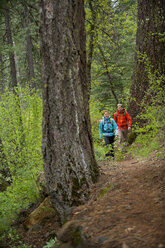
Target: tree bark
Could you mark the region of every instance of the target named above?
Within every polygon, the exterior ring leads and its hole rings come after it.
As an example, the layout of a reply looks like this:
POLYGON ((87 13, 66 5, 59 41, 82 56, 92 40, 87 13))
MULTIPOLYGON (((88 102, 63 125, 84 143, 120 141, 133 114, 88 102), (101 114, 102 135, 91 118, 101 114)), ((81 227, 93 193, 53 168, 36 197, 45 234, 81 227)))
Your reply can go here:
POLYGON ((15 62, 16 71, 17 81, 20 81, 20 76, 19 65, 18 58, 16 52, 15 46, 15 42, 13 41, 14 54, 15 62))
MULTIPOLYGON (((5 22, 6 32, 8 44, 9 45, 10 45, 12 49, 13 47, 13 43, 11 30, 10 25, 10 16, 9 9, 8 9, 6 1, 4 1, 4 8, 5 22)), ((12 85, 11 85, 14 92, 15 92, 14 87, 17 87, 17 77, 15 61, 14 53, 12 50, 9 54, 10 63, 11 75, 12 85)))
POLYGON ((59 220, 63 223, 71 207, 82 203, 88 198, 90 185, 97 180, 98 172, 98 167, 95 160, 94 155, 91 133, 91 128, 89 115, 88 92, 88 84, 86 68, 86 56, 84 18, 84 13, 83 0, 59 0, 49 1, 41 1, 41 16, 40 20, 41 48, 43 75, 43 134, 42 147, 45 175, 47 183, 50 193, 53 205, 59 215, 59 220))
MULTIPOLYGON (((35 76, 34 71, 33 55, 32 50, 32 43, 29 27, 29 12, 28 7, 25 3, 24 7, 25 19, 26 35, 26 44, 27 56, 29 71, 29 78, 28 78, 30 82, 35 76)), ((34 88, 34 86, 32 83, 32 87, 34 88)))
POLYGON ((165 73, 165 53, 164 44, 161 40, 163 34, 165 29, 165 20, 164 22, 165 14, 165 4, 164 0, 154 1, 156 0, 138 0, 138 24, 136 42, 136 46, 135 65, 134 69, 133 82, 131 88, 131 99, 129 103, 128 110, 133 119, 134 124, 137 120, 140 121, 136 116, 144 110, 141 106, 142 101, 146 95, 146 93, 149 87, 149 80, 148 75, 146 70, 145 61, 143 61, 138 59, 138 54, 146 54, 148 58, 150 65, 154 68, 153 72, 159 73, 161 75, 165 73))

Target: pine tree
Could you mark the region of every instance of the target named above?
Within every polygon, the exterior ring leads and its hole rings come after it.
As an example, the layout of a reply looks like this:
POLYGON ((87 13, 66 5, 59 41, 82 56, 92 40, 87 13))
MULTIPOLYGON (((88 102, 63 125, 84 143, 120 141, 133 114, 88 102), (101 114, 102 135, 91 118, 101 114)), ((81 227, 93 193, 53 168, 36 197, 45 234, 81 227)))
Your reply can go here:
POLYGON ((86 69, 86 57, 84 17, 84 13, 83 0, 72 1, 68 2, 64 0, 58 1, 59 0, 49 1, 42 1, 41 26, 41 49, 43 64, 43 133, 42 147, 45 173, 47 183, 54 207, 59 215, 60 221, 63 223, 66 218, 70 208, 73 206, 83 203, 88 197, 90 185, 95 182, 98 174, 98 168, 94 156, 90 127, 88 99, 88 83, 86 69))
MULTIPOLYGON (((140 121, 136 116, 143 112, 142 102, 149 88, 149 80, 146 62, 150 65, 152 72, 161 75, 165 75, 165 53, 163 37, 164 37, 165 23, 165 8, 164 1, 162 0, 157 1, 153 0, 138 0, 138 25, 136 41, 136 51, 134 72, 132 85, 131 88, 131 96, 129 104, 128 110, 132 117, 134 124, 137 120, 140 121)), ((149 98, 147 101, 149 102, 149 98)))

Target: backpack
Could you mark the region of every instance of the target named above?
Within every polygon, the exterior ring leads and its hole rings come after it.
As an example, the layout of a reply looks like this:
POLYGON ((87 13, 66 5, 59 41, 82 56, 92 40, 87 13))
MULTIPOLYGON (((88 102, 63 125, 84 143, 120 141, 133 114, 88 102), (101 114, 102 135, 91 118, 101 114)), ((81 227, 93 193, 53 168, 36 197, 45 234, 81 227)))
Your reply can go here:
MULTIPOLYGON (((111 132, 114 132, 114 130, 112 118, 109 118, 111 124, 113 128, 113 131, 111 132)), ((103 124, 102 129, 103 127, 103 132, 107 132, 105 131, 104 130, 105 118, 104 120, 103 118, 103 124)))
MULTIPOLYGON (((123 112, 126 120, 127 122, 127 127, 128 125, 128 121, 126 116, 125 109, 124 112, 123 112)), ((116 112, 116 120, 118 117, 118 112, 116 112)))
MULTIPOLYGON (((126 114, 124 110, 124 115, 127 121, 127 119, 126 114)), ((118 112, 116 112, 116 118, 118 118, 118 112)))

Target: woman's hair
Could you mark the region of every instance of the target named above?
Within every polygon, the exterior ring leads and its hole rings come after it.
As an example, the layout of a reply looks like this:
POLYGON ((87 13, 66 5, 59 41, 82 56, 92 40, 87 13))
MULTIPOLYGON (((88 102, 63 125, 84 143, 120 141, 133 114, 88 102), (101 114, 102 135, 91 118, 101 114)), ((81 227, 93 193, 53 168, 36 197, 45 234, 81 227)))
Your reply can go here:
POLYGON ((108 109, 107 111, 106 109, 104 112, 105 115, 105 112, 109 113, 108 109))

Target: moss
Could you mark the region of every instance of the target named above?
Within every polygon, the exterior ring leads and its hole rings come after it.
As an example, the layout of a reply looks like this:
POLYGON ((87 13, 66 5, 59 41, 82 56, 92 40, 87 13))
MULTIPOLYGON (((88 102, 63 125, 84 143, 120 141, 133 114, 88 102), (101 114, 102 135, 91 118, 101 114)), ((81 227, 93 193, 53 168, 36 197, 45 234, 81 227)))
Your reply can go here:
POLYGON ((97 181, 99 174, 99 169, 96 161, 94 160, 96 159, 91 159, 90 169, 92 180, 93 183, 97 182, 97 181))
POLYGON ((72 180, 73 184, 72 189, 73 192, 76 191, 81 188, 81 186, 79 180, 77 178, 73 178, 72 180))
POLYGON ((109 185, 105 188, 104 188, 98 197, 98 199, 102 198, 113 185, 114 184, 111 184, 109 185))
POLYGON ((81 245, 82 239, 81 235, 80 230, 77 229, 73 232, 72 237, 72 243, 74 248, 79 247, 80 243, 81 245))
POLYGON ((80 186, 83 186, 81 185, 86 184, 86 180, 85 176, 81 178, 80 182, 80 186))
POLYGON ((96 183, 99 175, 99 171, 97 166, 95 165, 92 169, 92 176, 91 174, 92 178, 92 182, 95 183, 96 183))
POLYGON ((72 179, 73 185, 72 187, 73 191, 73 192, 78 190, 82 188, 82 184, 83 185, 87 183, 86 180, 85 176, 83 176, 79 181, 78 178, 74 178, 72 179))
POLYGON ((135 140, 137 136, 137 134, 135 133, 131 133, 130 135, 129 133, 128 140, 128 144, 131 145, 135 140))

